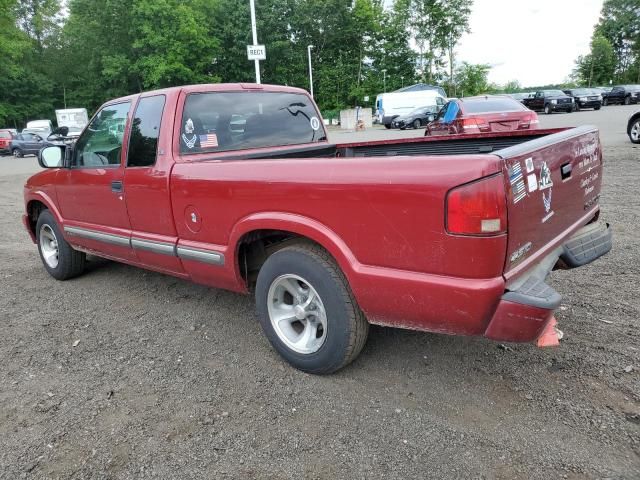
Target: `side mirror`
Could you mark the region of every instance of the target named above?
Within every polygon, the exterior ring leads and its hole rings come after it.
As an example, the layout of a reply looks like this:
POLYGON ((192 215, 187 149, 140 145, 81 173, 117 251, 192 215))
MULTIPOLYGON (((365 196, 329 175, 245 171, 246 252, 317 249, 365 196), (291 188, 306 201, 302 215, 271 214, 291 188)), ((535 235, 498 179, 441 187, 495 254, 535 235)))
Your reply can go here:
POLYGON ((64 147, 58 146, 49 146, 41 149, 38 155, 38 161, 39 165, 43 168, 61 168, 63 165, 63 157, 64 159, 63 151, 64 147))

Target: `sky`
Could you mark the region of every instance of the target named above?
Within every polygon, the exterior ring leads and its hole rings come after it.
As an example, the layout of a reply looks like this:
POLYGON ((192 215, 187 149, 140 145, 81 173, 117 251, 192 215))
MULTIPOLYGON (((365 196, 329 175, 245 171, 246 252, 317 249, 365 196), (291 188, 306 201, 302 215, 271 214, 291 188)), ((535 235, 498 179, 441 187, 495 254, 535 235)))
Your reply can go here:
POLYGON ((518 80, 523 87, 560 83, 566 79, 574 68, 574 62, 578 55, 588 53, 593 28, 599 18, 603 0, 475 0, 470 20, 471 33, 462 37, 457 49, 457 61, 466 61, 470 63, 485 63, 493 66, 488 77, 491 82, 503 84, 511 80, 518 80))

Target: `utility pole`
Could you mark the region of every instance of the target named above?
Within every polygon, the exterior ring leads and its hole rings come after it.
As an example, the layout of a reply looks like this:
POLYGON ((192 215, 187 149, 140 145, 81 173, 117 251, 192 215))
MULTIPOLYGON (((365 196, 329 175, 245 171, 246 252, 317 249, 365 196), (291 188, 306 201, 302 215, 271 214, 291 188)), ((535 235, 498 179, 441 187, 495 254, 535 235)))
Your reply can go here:
POLYGON ((309 73, 310 93, 312 98, 314 98, 313 80, 312 69, 311 49, 315 46, 309 44, 307 48, 308 52, 308 61, 309 73))
MULTIPOLYGON (((255 0, 250 0, 251 24, 252 27, 253 45, 258 45, 257 36, 257 32, 255 12, 255 0)), ((258 59, 255 59, 255 69, 256 83, 259 84, 261 83, 260 72, 260 64, 258 59)))
POLYGON ((383 74, 383 92, 386 93, 386 75, 387 69, 384 69, 382 70, 383 74))

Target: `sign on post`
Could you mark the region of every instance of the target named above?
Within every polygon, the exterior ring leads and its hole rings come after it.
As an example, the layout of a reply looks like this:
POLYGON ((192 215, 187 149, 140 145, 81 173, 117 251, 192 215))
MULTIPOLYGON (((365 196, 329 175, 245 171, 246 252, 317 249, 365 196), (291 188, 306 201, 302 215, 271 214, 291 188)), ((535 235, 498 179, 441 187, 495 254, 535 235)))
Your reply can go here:
POLYGON ((247 52, 248 60, 266 60, 266 49, 264 45, 247 45, 247 52))

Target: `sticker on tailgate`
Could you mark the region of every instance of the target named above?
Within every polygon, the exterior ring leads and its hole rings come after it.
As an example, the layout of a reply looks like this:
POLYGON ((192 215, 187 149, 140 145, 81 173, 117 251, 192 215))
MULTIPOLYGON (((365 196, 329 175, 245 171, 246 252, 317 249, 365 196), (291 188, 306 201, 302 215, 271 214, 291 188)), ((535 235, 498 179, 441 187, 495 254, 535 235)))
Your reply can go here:
POLYGON ((515 162, 509 169, 509 176, 511 187, 513 199, 513 203, 515 204, 522 200, 527 195, 525 187, 522 169, 520 162, 515 162))

